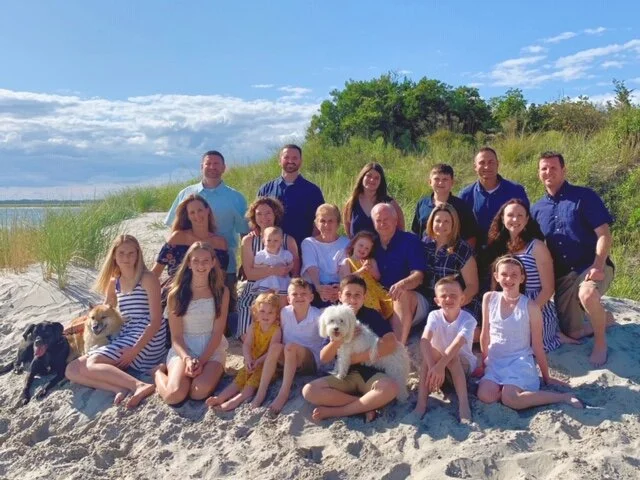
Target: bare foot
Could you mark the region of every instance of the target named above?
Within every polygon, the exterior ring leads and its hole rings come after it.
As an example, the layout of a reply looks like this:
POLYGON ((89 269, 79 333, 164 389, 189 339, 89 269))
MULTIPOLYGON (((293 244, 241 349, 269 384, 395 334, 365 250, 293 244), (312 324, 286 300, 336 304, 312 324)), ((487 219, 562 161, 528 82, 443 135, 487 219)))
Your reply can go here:
POLYGON ((139 405, 142 400, 151 395, 155 392, 155 385, 143 383, 138 386, 133 394, 126 404, 126 407, 130 409, 134 408, 139 405))
POLYGON ((312 415, 312 419, 314 422, 318 422, 331 417, 331 416, 328 411, 327 407, 317 407, 313 410, 312 415))
POLYGON ((376 410, 372 410, 370 411, 365 413, 365 423, 369 423, 373 421, 377 418, 377 412, 376 410))
POLYGON ((213 396, 206 399, 205 403, 209 408, 211 408, 215 407, 221 404, 222 402, 218 396, 213 396))
POLYGON ((260 397, 256 396, 250 404, 251 408, 259 408, 262 404, 264 400, 264 397, 260 397))
POLYGON ((424 405, 418 403, 412 413, 412 414, 417 416, 420 420, 423 417, 426 412, 427 408, 426 404, 424 405))
POLYGON ((589 361, 593 367, 599 367, 605 364, 607 360, 607 348, 606 344, 604 345, 596 345, 595 343, 592 352, 589 358, 589 361))
POLYGON ((219 410, 227 412, 233 410, 239 405, 241 404, 243 400, 240 396, 239 394, 231 399, 224 402, 219 405, 219 410))
POLYGON ((459 415, 460 423, 464 424, 468 424, 472 422, 472 419, 470 407, 467 405, 466 407, 462 407, 462 405, 459 409, 459 415))
POLYGON ((119 405, 123 402, 126 397, 128 393, 128 391, 122 391, 117 393, 116 392, 113 403, 115 405, 119 405))
POLYGON ((269 407, 269 411, 273 414, 276 415, 280 413, 286 403, 288 399, 288 398, 283 396, 282 399, 280 395, 279 394, 274 400, 269 407))
POLYGON ((574 396, 570 394, 568 394, 568 399, 564 402, 575 408, 582 409, 584 408, 584 405, 581 400, 574 396))
POLYGON ((166 375, 168 372, 167 365, 163 363, 162 363, 154 367, 151 371, 151 375, 154 379, 157 372, 160 372, 166 375))
POLYGON ((573 344, 575 345, 583 343, 581 341, 568 336, 561 332, 558 333, 558 337, 559 339, 561 344, 573 344))

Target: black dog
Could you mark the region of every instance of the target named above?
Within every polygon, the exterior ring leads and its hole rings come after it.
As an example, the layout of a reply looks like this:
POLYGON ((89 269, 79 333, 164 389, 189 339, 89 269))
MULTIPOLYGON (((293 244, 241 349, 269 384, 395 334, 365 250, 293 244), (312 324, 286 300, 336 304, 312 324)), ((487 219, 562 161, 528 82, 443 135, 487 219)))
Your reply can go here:
POLYGON ((46 321, 36 324, 30 324, 23 334, 23 339, 18 348, 17 357, 15 361, 0 368, 0 375, 12 371, 19 374, 23 373, 25 365, 30 364, 30 371, 27 377, 22 393, 18 402, 18 406, 22 406, 28 403, 31 397, 30 389, 35 376, 42 376, 50 374, 56 374, 51 380, 37 391, 36 398, 42 398, 65 377, 66 360, 69 354, 70 347, 66 338, 63 334, 63 325, 57 322, 50 322, 46 321))

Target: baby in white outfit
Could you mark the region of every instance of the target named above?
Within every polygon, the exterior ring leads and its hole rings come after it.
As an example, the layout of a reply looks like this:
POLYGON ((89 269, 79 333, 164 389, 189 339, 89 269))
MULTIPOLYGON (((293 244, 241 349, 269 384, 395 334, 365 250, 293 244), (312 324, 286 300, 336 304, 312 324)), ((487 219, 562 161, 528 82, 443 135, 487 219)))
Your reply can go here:
MULTIPOLYGON (((278 227, 266 227, 263 232, 263 240, 264 248, 256 253, 254 260, 254 266, 259 268, 286 267, 290 270, 293 263, 293 256, 291 252, 282 248, 283 242, 283 231, 278 227)), ((287 275, 269 275, 255 282, 258 291, 275 290, 278 294, 286 297, 290 279, 287 269, 287 275)))

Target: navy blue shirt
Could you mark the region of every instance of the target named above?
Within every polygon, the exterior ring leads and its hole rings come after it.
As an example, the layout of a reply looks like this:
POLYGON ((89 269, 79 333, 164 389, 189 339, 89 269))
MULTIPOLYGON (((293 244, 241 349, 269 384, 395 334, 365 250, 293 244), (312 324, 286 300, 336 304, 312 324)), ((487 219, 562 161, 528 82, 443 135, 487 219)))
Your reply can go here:
MULTIPOLYGON (((476 220, 469 206, 460 198, 450 194, 447 203, 454 207, 458 215, 460 222, 460 237, 466 240, 477 236, 477 225, 476 220)), ((434 199, 434 194, 423 197, 417 203, 411 229, 420 239, 424 236, 428 219, 432 212, 436 206, 434 199)))
POLYGON ((382 338, 385 334, 393 332, 390 322, 384 319, 380 313, 374 309, 363 306, 359 310, 356 315, 356 318, 362 323, 368 326, 377 336, 382 338))
POLYGON ((365 213, 360 204, 359 200, 356 199, 351 209, 351 217, 350 219, 351 223, 350 228, 351 232, 351 237, 355 236, 358 232, 366 230, 375 233, 373 221, 371 217, 365 213))
POLYGON ((281 226, 284 232, 292 236, 299 246, 305 238, 312 236, 316 210, 324 201, 323 195, 319 187, 305 179, 301 174, 296 179, 291 185, 287 185, 282 176, 262 185, 257 193, 259 197, 265 196, 274 197, 281 201, 285 211, 283 221, 281 226))
POLYGON ((572 271, 579 273, 583 272, 593 264, 597 240, 595 229, 605 224, 613 224, 613 218, 599 196, 590 188, 572 185, 565 182, 554 197, 546 193, 532 208, 531 212, 533 217, 539 223, 554 261, 554 270, 557 278, 566 275, 572 271))
POLYGON ((402 231, 396 231, 385 249, 382 246, 379 239, 376 240, 375 251, 374 257, 377 263, 381 275, 380 282, 387 289, 399 281, 407 277, 414 270, 425 272, 427 268, 426 254, 424 244, 413 233, 402 231))
POLYGON ((487 241, 487 235, 491 224, 495 216, 504 203, 514 198, 521 199, 529 207, 529 201, 523 186, 519 184, 505 179, 498 175, 499 183, 497 189, 490 193, 477 181, 466 187, 460 192, 459 196, 471 209, 477 222, 478 228, 477 246, 485 245, 487 241))

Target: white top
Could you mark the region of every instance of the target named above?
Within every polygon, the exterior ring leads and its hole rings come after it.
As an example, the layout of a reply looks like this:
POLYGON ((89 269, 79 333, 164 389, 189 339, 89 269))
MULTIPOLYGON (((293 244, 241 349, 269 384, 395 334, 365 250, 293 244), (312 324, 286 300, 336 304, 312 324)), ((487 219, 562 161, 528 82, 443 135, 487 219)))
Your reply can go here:
POLYGON ((296 319, 293 307, 290 305, 285 307, 281 311, 281 326, 283 338, 283 344, 295 343, 309 349, 312 353, 316 362, 316 366, 320 366, 320 352, 326 340, 319 335, 319 320, 322 310, 312 306, 310 306, 306 317, 299 322, 296 319))
POLYGON ((427 323, 425 327, 424 334, 428 332, 432 332, 432 346, 442 353, 444 353, 446 349, 456 338, 459 334, 465 338, 466 342, 459 351, 459 355, 467 360, 471 371, 475 370, 477 362, 475 355, 472 352, 473 337, 477 322, 473 316, 466 311, 461 309, 457 318, 452 322, 447 321, 442 310, 438 309, 430 312, 428 316, 427 323))
MULTIPOLYGON (((281 248, 277 254, 271 254, 265 248, 257 252, 254 258, 254 265, 282 266, 293 263, 293 256, 291 252, 281 248)), ((256 286, 263 289, 273 289, 279 292, 287 290, 290 281, 290 277, 288 275, 282 276, 271 275, 255 282, 256 286)))
POLYGON ((309 237, 303 240, 301 247, 302 258, 303 264, 301 274, 302 276, 311 267, 318 267, 320 274, 320 283, 324 285, 338 283, 340 282, 338 271, 340 263, 346 256, 346 248, 350 239, 341 236, 333 242, 327 243, 321 242, 313 237, 309 237))
POLYGON ((200 298, 202 299, 192 300, 189 304, 187 310, 182 317, 183 323, 183 333, 186 335, 208 335, 212 334, 215 317, 215 302, 213 298, 200 298))
POLYGON ((530 322, 528 308, 529 298, 521 294, 517 303, 512 313, 505 318, 502 318, 500 305, 503 294, 502 292, 493 292, 489 301, 490 331, 490 341, 488 349, 488 357, 494 359, 525 356, 532 355, 530 322))

